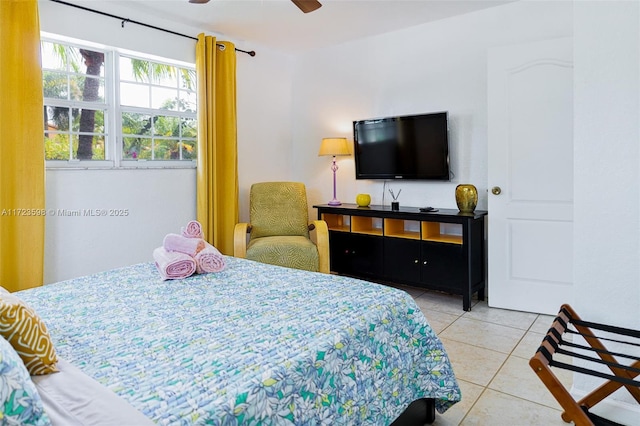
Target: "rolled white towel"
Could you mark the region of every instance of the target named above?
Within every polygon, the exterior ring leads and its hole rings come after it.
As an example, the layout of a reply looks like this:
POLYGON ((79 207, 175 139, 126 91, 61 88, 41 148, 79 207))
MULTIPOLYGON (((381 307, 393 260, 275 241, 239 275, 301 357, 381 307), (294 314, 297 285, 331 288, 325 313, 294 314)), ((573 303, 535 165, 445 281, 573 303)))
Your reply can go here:
POLYGON ((163 242, 163 246, 167 251, 184 253, 193 257, 201 250, 205 248, 205 241, 198 238, 188 238, 178 234, 170 233, 165 236, 163 242))
POLYGON ((201 224, 197 221, 193 220, 188 222, 186 226, 181 229, 181 233, 184 237, 191 238, 204 238, 201 224))
POLYGON ((182 279, 190 276, 196 272, 196 262, 194 258, 186 254, 178 252, 169 252, 163 247, 159 247, 153 250, 153 257, 157 268, 164 280, 173 279, 182 279))
POLYGON ((206 242, 205 243, 205 248, 200 251, 194 256, 196 263, 196 269, 197 273, 221 272, 226 266, 226 262, 224 257, 217 248, 206 242))

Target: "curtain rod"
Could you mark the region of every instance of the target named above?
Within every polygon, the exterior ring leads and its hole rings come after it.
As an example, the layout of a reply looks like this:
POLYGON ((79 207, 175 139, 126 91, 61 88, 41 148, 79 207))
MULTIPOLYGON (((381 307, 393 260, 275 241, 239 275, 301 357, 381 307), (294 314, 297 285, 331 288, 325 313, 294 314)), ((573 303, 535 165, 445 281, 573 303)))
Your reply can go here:
MULTIPOLYGON (((169 30, 122 17, 108 13, 96 10, 82 6, 70 3, 60 0, 51 0, 51 1, 68 6, 74 7, 80 9, 105 16, 121 20, 121 25, 123 29, 126 22, 134 24, 164 32, 183 37, 192 39, 197 41, 198 39, 194 37, 169 30)), ((240 52, 245 53, 252 57, 256 55, 255 51, 247 51, 235 48, 235 50, 240 52)), ((218 44, 218 46, 224 46, 219 44, 218 44)))

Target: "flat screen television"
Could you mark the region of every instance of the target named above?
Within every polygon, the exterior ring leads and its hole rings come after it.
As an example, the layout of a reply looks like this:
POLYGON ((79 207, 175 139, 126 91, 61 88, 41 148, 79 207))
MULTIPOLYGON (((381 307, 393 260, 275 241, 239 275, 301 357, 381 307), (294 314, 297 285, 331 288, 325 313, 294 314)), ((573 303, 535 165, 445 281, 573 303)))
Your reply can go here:
POLYGON ((450 181, 448 133, 448 112, 433 113, 362 120, 353 122, 355 167, 356 179, 395 179, 418 180, 437 180, 450 181))

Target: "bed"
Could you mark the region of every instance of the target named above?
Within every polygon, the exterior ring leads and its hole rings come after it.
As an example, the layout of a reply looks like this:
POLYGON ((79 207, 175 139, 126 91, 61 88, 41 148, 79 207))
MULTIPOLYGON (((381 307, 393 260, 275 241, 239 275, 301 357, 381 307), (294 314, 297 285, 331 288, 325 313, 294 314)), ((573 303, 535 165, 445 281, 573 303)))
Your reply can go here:
POLYGON ((226 268, 218 273, 198 274, 182 280, 162 280, 153 263, 139 264, 16 293, 44 320, 59 358, 120 398, 151 421, 163 425, 199 424, 330 425, 390 425, 415 401, 433 401, 440 414, 462 398, 446 350, 411 297, 403 290, 345 277, 289 269, 226 256, 226 268))

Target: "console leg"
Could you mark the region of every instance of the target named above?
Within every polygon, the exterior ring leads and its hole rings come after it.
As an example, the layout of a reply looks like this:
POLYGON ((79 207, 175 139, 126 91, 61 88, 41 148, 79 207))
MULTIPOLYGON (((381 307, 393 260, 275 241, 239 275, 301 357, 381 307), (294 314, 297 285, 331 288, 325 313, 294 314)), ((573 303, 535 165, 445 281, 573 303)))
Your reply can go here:
POLYGON ((466 311, 470 311, 471 309, 471 296, 469 292, 465 292, 465 294, 463 294, 463 310, 466 311))

